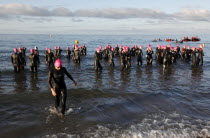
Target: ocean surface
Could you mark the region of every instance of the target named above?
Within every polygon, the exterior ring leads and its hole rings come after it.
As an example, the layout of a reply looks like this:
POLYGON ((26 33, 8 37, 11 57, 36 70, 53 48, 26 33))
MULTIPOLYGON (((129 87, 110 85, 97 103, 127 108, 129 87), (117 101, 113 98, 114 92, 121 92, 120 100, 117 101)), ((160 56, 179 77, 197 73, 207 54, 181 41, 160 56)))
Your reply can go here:
POLYGON ((204 52, 204 66, 192 67, 190 62, 178 60, 177 63, 165 68, 154 61, 152 66, 147 66, 145 59, 145 49, 149 43, 154 48, 159 44, 170 44, 175 47, 178 44, 165 42, 150 42, 156 38, 171 38, 178 39, 184 37, 180 35, 163 35, 159 36, 149 35, 52 35, 52 38, 48 35, 0 35, 0 138, 25 138, 27 137, 32 138, 36 137, 47 138, 87 138, 91 137, 96 138, 186 138, 194 138, 198 137, 205 138, 210 137, 210 39, 210 35, 200 35, 201 42, 186 42, 179 46, 187 45, 196 47, 200 44, 205 43, 204 52), (67 109, 65 118, 61 118, 53 113, 54 99, 47 85, 47 79, 48 69, 45 63, 45 57, 44 53, 46 48, 54 48, 54 46, 60 46, 62 50, 73 45, 75 40, 79 40, 80 45, 86 44, 87 50, 87 55, 82 57, 80 65, 73 62, 65 57, 65 52, 62 53, 62 58, 63 64, 77 82, 78 86, 74 86, 72 81, 67 78, 65 78, 68 90, 67 109), (108 44, 112 46, 119 45, 143 45, 144 58, 142 66, 137 66, 135 57, 132 58, 132 64, 130 69, 125 71, 120 70, 119 58, 115 56, 115 67, 111 68, 107 62, 102 60, 103 72, 95 72, 93 64, 95 49, 99 46, 104 46, 108 44), (26 68, 19 73, 14 73, 10 57, 13 52, 14 47, 27 47, 27 55, 29 55, 29 50, 35 46, 39 47, 41 63, 38 69, 38 73, 31 73, 29 70, 29 63, 28 59, 26 68))

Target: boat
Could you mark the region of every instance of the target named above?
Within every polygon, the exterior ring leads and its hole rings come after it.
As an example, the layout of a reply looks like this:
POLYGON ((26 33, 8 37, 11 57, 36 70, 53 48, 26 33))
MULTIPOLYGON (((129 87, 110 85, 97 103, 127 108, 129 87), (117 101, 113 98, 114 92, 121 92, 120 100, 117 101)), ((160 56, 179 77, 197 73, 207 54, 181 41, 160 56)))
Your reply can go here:
POLYGON ((170 42, 175 40, 174 39, 165 39, 166 42, 170 42))
POLYGON ((193 42, 200 41, 200 38, 196 37, 192 37, 191 39, 193 42))

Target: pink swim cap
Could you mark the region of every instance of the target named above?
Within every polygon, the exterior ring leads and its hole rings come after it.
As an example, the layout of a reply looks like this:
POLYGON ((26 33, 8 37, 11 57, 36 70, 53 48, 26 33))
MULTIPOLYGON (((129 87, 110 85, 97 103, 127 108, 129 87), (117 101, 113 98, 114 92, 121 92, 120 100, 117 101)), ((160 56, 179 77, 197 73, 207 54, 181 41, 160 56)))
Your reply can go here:
POLYGON ((139 48, 142 49, 142 45, 140 45, 139 48))
POLYGON ((30 49, 30 53, 34 53, 34 49, 30 49))
POLYGON ((18 51, 18 49, 16 48, 14 48, 14 52, 17 53, 18 51))
POLYGON ((62 65, 62 61, 59 59, 58 59, 54 62, 54 66, 57 67, 61 67, 62 65))

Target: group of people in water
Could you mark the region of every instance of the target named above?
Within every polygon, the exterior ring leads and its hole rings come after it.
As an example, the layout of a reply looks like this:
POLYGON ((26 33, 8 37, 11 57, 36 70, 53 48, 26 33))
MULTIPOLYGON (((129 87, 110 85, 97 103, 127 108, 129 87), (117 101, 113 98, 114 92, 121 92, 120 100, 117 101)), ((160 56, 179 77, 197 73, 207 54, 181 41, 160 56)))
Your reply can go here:
MULTIPOLYGON (((190 48, 190 46, 188 46, 184 45, 182 49, 181 49, 179 45, 172 47, 169 43, 166 47, 166 45, 157 45, 155 52, 153 50, 151 46, 152 45, 148 45, 146 49, 146 61, 147 65, 152 65, 153 59, 153 55, 154 53, 154 58, 158 64, 163 64, 163 68, 164 67, 171 65, 169 64, 176 63, 177 59, 180 58, 186 61, 192 61, 192 65, 196 66, 197 65, 203 65, 203 58, 204 54, 203 49, 204 45, 202 43, 198 48, 194 47, 190 48)), ((98 71, 102 70, 103 68, 101 65, 100 60, 104 59, 105 60, 109 61, 110 65, 111 66, 115 66, 114 59, 115 55, 120 57, 120 65, 122 66, 122 70, 127 69, 131 66, 131 61, 132 57, 136 57, 137 66, 138 65, 142 65, 143 61, 143 56, 142 45, 139 46, 135 45, 131 48, 127 46, 120 46, 120 48, 117 44, 115 48, 109 45, 107 45, 103 50, 101 46, 96 49, 95 56, 95 63, 94 61, 95 66, 95 70, 98 71)))
MULTIPOLYGON (((77 83, 70 74, 65 67, 62 66, 61 55, 62 50, 59 46, 54 48, 53 53, 50 48, 46 48, 45 55, 45 64, 49 67, 48 80, 48 85, 50 89, 52 94, 55 98, 55 104, 54 108, 55 112, 59 114, 60 116, 64 117, 65 113, 66 106, 67 92, 67 88, 64 79, 65 75, 72 80, 75 86, 77 86, 77 83), (59 113, 58 108, 61 102, 61 110, 59 113)), ((180 58, 186 61, 191 61, 193 66, 199 65, 203 65, 203 55, 204 57, 203 46, 205 45, 199 45, 199 48, 184 46, 181 50, 180 46, 172 47, 170 44, 166 46, 157 45, 155 52, 153 50, 151 45, 148 45, 146 49, 146 61, 147 65, 152 65, 153 59, 153 55, 157 63, 161 64, 165 67, 171 65, 169 64, 176 63, 177 58, 180 58)), ((113 47, 108 45, 103 49, 102 47, 98 47, 95 52, 94 57, 94 63, 96 71, 101 71, 103 68, 100 62, 103 59, 109 62, 110 66, 114 67, 115 65, 114 61, 114 57, 119 57, 120 65, 122 66, 122 70, 129 69, 131 65, 131 61, 132 57, 136 57, 136 61, 137 65, 143 65, 143 53, 142 46, 135 45, 131 48, 127 46, 120 46, 113 47)), ((26 47, 21 47, 19 48, 14 48, 14 52, 11 56, 11 60, 14 67, 14 72, 20 72, 20 70, 23 70, 26 65, 26 47)), ((86 47, 84 44, 83 46, 73 45, 72 51, 68 46, 65 51, 68 59, 72 58, 73 61, 78 64, 80 63, 80 59, 82 55, 86 56, 86 47)), ((33 48, 35 49, 30 49, 30 54, 27 58, 30 60, 30 64, 29 64, 31 72, 37 72, 38 65, 40 62, 39 56, 39 51, 37 47, 33 48)))
MULTIPOLYGON (((22 47, 18 48, 14 48, 14 52, 11 56, 11 59, 14 69, 15 72, 20 72, 20 70, 24 69, 24 68, 26 65, 26 49, 25 47, 22 47)), ((70 47, 67 47, 65 51, 66 53, 66 57, 70 59, 72 56, 72 60, 76 63, 80 63, 80 59, 82 55, 86 55, 86 46, 84 45, 82 46, 74 45, 72 50, 71 52, 70 47)), ((50 48, 46 48, 46 51, 44 52, 45 56, 45 63, 46 63, 48 67, 53 67, 54 63, 56 60, 61 58, 61 53, 63 50, 59 47, 61 46, 58 46, 54 47, 53 53, 52 50, 50 48)), ((39 52, 38 47, 33 48, 35 49, 30 49, 30 54, 28 57, 29 61, 30 59, 30 64, 29 64, 31 73, 32 72, 37 72, 37 68, 39 63, 40 63, 40 59, 39 56, 40 56, 39 52)))

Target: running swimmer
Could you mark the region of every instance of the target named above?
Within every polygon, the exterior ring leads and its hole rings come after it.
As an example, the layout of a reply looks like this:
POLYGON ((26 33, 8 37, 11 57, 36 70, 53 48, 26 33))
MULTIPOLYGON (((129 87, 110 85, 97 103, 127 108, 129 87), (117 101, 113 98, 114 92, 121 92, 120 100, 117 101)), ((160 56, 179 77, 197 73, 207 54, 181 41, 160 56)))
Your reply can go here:
POLYGON ((77 86, 77 84, 76 82, 68 72, 65 67, 62 67, 62 61, 59 59, 57 59, 54 64, 54 67, 49 71, 48 78, 48 83, 49 87, 51 90, 53 96, 55 96, 55 110, 59 115, 58 110, 58 108, 60 104, 60 98, 61 100, 61 117, 64 117, 65 113, 66 105, 67 94, 67 90, 66 85, 64 79, 64 75, 65 75, 74 82, 74 85, 77 86))

